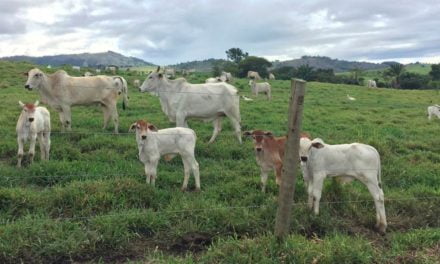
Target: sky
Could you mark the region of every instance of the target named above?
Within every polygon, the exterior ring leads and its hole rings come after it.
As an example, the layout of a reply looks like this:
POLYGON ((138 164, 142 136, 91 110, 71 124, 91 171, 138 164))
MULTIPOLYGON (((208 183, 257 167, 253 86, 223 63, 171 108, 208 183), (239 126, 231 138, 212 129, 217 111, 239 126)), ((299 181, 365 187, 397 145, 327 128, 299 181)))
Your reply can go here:
POLYGON ((110 50, 160 65, 212 58, 226 58, 225 50, 237 46, 251 55, 264 57, 270 60, 286 60, 298 58, 304 55, 325 56, 341 59, 379 62, 392 60, 404 63, 417 62, 440 63, 440 0, 327 0, 224 0, 220 1, 210 0, 122 0, 0 0, 0 57, 18 55, 38 56, 90 52, 104 52, 110 50))

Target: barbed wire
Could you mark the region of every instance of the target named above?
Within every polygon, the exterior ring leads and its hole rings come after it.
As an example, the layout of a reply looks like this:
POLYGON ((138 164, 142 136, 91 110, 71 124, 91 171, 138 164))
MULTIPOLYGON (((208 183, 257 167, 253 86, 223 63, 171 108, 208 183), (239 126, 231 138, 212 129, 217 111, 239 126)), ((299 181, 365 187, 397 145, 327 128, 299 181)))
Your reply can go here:
MULTIPOLYGON (((224 210, 237 210, 248 209, 271 208, 276 208, 276 205, 250 205, 248 206, 224 206, 220 207, 200 208, 191 209, 169 210, 155 210, 151 208, 131 208, 128 210, 137 210, 136 212, 132 212, 128 213, 119 212, 107 214, 100 214, 89 216, 58 217, 48 219, 55 221, 64 221, 85 220, 89 220, 93 218, 103 218, 119 216, 123 215, 126 216, 140 215, 149 213, 162 214, 174 214, 187 213, 202 212, 224 210)), ((412 200, 414 201, 429 200, 440 200, 440 196, 428 196, 424 197, 392 198, 385 198, 384 202, 408 201, 412 200)), ((375 202, 371 198, 370 200, 366 200, 324 201, 320 201, 320 205, 339 204, 347 204, 370 203, 375 202)), ((12 224, 21 220, 8 220, 7 219, 0 221, 0 225, 12 224)), ((305 206, 309 204, 306 202, 294 202, 292 206, 305 206)), ((41 220, 41 218, 33 218, 30 220, 41 220)), ((28 218, 23 220, 29 220, 28 218)))

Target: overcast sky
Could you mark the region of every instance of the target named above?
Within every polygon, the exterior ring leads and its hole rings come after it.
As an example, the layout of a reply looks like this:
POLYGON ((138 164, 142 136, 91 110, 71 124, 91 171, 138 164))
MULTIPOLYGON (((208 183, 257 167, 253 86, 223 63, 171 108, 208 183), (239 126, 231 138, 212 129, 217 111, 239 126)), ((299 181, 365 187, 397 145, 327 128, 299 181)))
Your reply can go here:
POLYGON ((303 55, 318 55, 341 59, 375 61, 395 60, 405 63, 418 61, 436 63, 440 62, 440 0, 330 0, 326 1, 316 0, 224 0, 220 1, 208 0, 127 0, 123 1, 111 0, 0 0, 0 56, 24 55, 37 56, 73 53, 114 51, 161 65, 211 58, 225 58, 225 50, 234 47, 239 47, 253 55, 282 60, 297 58, 303 55))

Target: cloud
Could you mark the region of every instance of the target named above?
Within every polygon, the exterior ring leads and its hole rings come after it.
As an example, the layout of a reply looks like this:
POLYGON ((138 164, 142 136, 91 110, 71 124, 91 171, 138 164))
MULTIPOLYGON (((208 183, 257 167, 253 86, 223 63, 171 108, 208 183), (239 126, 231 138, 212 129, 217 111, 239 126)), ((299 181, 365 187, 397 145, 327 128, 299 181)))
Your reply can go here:
POLYGON ((308 55, 323 55, 343 59, 355 60, 359 59, 375 61, 394 59, 406 60, 410 58, 432 60, 440 57, 440 35, 436 33, 440 27, 440 20, 436 19, 440 8, 437 0, 408 1, 396 0, 383 1, 375 0, 363 1, 335 0, 330 2, 322 0, 302 1, 277 0, 273 1, 254 0, 222 1, 207 0, 129 1, 95 0, 67 0, 48 5, 25 0, 15 1, 7 0, 0 13, 0 56, 20 55, 47 55, 64 53, 89 52, 112 50, 160 64, 168 64, 207 58, 225 58, 225 50, 234 47, 239 47, 253 55, 262 56, 272 59, 288 59, 308 55))

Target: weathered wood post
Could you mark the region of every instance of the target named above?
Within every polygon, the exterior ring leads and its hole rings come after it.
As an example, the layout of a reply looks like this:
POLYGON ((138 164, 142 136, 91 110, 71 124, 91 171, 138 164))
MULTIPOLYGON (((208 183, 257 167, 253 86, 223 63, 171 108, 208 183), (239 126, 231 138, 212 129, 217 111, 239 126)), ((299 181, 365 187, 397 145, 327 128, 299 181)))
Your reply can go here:
POLYGON ((275 235, 278 240, 283 240, 289 232, 292 206, 295 188, 296 177, 299 160, 299 141, 300 137, 302 116, 306 83, 304 80, 292 79, 291 86, 291 96, 288 115, 288 130, 283 163, 282 178, 279 190, 277 214, 276 213, 275 235))

